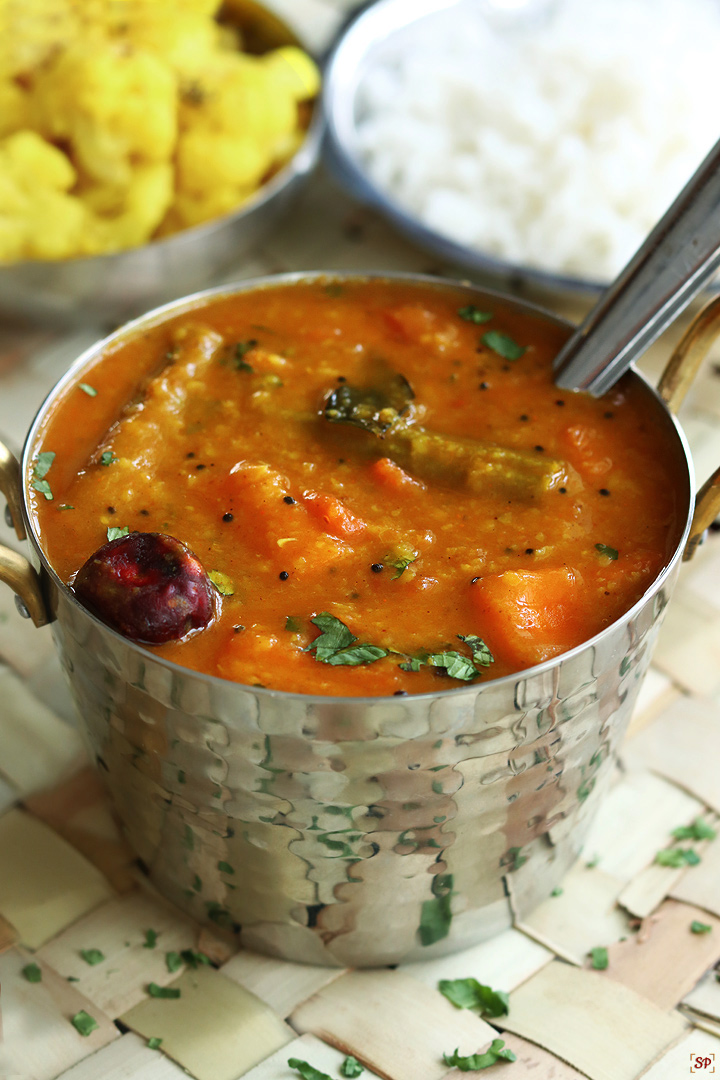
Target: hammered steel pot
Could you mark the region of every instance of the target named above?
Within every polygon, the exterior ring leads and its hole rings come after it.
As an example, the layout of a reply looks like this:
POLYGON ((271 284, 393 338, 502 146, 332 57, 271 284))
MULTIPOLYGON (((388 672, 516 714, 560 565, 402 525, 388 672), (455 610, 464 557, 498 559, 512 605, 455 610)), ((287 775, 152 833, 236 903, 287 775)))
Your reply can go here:
MULTIPOLYGON (((35 568, 23 557, 4 548, 0 572, 38 626, 49 622, 74 695, 86 738, 125 833, 150 878, 163 894, 197 919, 240 932, 243 945, 289 959, 324 965, 374 966, 428 958, 480 942, 522 918, 551 893, 576 858, 607 783, 684 553, 687 558, 720 507, 720 470, 701 492, 694 517, 692 468, 684 438, 671 415, 720 320, 717 300, 702 312, 676 352, 657 391, 645 389, 666 426, 669 451, 683 464, 679 504, 683 507, 673 559, 641 600, 626 615, 583 646, 520 674, 448 691, 400 698, 338 698, 278 692, 241 685, 180 667, 117 635, 86 611, 47 563, 27 507, 27 488, 46 415, 58 393, 108 345, 212 297, 313 276, 285 275, 210 292, 171 304, 131 324, 84 354, 46 400, 26 440, 22 466, 4 451, 0 478, 19 537, 29 536, 35 568)), ((468 300, 550 320, 562 338, 572 326, 518 301, 467 286, 468 300)), ((445 288, 438 280, 405 275, 375 275, 415 280, 445 288)))

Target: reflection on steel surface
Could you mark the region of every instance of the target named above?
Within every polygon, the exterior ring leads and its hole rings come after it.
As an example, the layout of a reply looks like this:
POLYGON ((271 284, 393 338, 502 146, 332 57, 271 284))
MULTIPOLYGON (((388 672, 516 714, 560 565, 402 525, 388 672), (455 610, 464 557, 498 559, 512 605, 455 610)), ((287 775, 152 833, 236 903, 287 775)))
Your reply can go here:
POLYGON ((663 589, 637 613, 585 647, 526 674, 437 695, 367 701, 313 698, 244 687, 174 668, 130 648, 61 594, 53 628, 96 761, 127 835, 157 888, 197 919, 241 932, 246 946, 309 963, 360 966, 388 964, 441 954, 478 942, 507 927, 549 895, 578 854, 628 720, 665 606, 663 589))

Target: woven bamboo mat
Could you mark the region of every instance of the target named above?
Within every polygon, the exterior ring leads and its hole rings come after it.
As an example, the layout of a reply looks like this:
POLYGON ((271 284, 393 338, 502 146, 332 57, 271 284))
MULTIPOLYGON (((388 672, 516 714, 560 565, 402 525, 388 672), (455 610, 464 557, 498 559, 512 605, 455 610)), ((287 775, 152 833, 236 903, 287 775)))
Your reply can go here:
MULTIPOLYGON (((683 569, 615 776, 578 866, 526 922, 475 948, 446 958, 371 972, 315 968, 262 957, 189 921, 150 890, 114 823, 96 775, 88 764, 47 628, 39 632, 18 618, 9 589, 0 589, 0 962, 2 1032, 0 1080, 172 1080, 189 1074, 199 1080, 292 1080, 291 1057, 339 1080, 346 1054, 358 1059, 368 1080, 434 1080, 461 1075, 443 1062, 443 1053, 474 1054, 501 1038, 517 1059, 491 1065, 489 1074, 511 1080, 635 1080, 673 1080, 720 1070, 720 838, 693 842, 699 862, 679 868, 658 865, 655 854, 673 845, 672 830, 701 820, 712 828, 720 818, 720 534, 713 534, 683 569), (472 978, 509 994, 509 1013, 491 1020, 453 1006, 438 990, 439 980, 472 978), (594 970, 590 951, 607 948, 607 968, 594 970), (150 985, 180 991, 180 997, 153 997, 150 985), (694 934, 693 922, 710 929, 694 934)), ((358 209, 320 177, 272 241, 228 277, 314 267, 375 268, 452 272, 399 238, 370 211, 358 209)), ((72 358, 99 335, 96 327, 59 336, 24 327, 0 329, 0 432, 18 446, 38 403, 72 358)), ((720 371, 710 359, 681 415, 701 479, 720 463, 720 371)), ((659 346, 643 365, 655 374, 666 345, 659 346)), ((314 16, 330 0, 309 0, 314 16)))

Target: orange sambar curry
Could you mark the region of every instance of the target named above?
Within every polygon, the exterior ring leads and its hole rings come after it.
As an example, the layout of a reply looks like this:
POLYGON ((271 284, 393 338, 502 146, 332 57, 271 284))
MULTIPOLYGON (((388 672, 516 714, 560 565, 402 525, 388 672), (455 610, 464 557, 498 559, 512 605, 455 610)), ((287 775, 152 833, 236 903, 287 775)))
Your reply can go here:
POLYGON ((33 511, 49 562, 71 588, 81 565, 110 538, 134 533, 164 533, 187 544, 212 580, 213 617, 206 627, 152 648, 156 654, 191 668, 246 684, 296 692, 341 695, 386 695, 444 690, 517 672, 577 646, 616 620, 637 601, 667 563, 677 542, 681 516, 678 453, 668 449, 667 420, 637 379, 626 379, 601 400, 553 386, 551 363, 568 332, 536 313, 517 314, 497 300, 485 310, 468 303, 468 291, 400 280, 323 280, 268 286, 214 299, 115 344, 60 395, 44 424, 31 478, 33 511))

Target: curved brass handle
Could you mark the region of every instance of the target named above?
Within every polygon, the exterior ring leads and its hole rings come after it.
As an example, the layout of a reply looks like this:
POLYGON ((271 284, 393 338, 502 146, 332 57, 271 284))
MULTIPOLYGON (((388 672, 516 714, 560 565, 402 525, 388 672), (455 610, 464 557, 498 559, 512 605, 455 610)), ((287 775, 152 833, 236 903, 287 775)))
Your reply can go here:
MULTIPOLYGON (((658 392, 672 413, 677 412, 710 348, 720 332, 720 297, 715 297, 697 315, 681 339, 669 360, 658 384, 658 392)), ((708 480, 698 492, 689 536, 683 556, 684 561, 691 559, 702 539, 704 533, 720 513, 720 467, 708 480)))
MULTIPOLYGON (((9 586, 16 594, 16 602, 22 614, 30 616, 37 627, 45 625, 51 621, 43 593, 41 579, 31 563, 22 555, 8 547, 0 544, 0 580, 9 586)), ((26 534, 22 510, 22 490, 20 466, 16 458, 2 442, 0 442, 0 492, 5 495, 16 534, 20 540, 26 539, 26 534)))
POLYGON ((16 534, 20 540, 26 540, 26 535, 22 510, 22 488, 20 466, 16 456, 0 441, 0 490, 7 500, 8 508, 16 534))
POLYGON ((7 547, 0 545, 0 580, 9 586, 16 594, 16 602, 21 601, 23 607, 18 606, 21 613, 29 616, 37 628, 51 622, 43 594, 40 577, 31 564, 25 557, 7 547))

